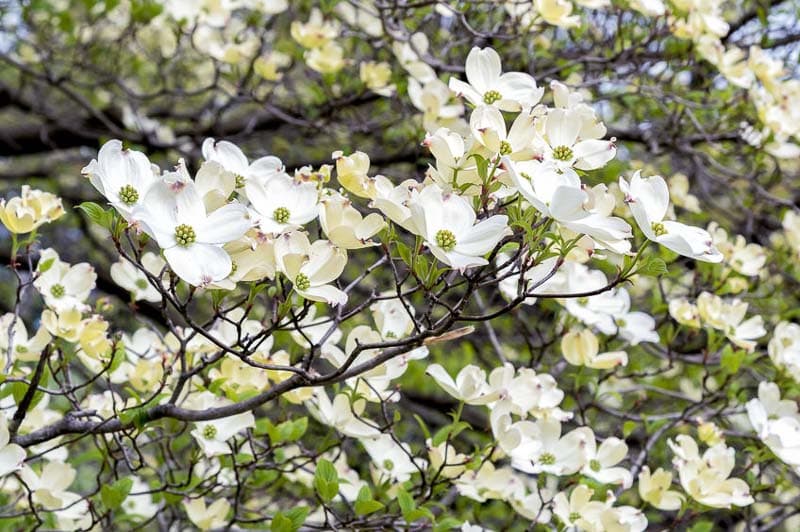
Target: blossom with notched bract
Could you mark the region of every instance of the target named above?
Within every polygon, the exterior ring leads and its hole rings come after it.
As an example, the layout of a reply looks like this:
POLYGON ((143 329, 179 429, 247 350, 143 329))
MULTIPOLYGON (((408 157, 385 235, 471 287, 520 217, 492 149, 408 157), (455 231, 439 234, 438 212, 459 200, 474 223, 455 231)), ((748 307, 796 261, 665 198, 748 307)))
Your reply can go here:
POLYGON ((629 184, 624 178, 620 178, 619 185, 625 196, 625 201, 629 206, 638 225, 647 238, 681 255, 698 260, 715 263, 722 262, 723 256, 713 244, 712 236, 703 229, 664 219, 669 207, 669 190, 665 181, 659 176, 641 178, 641 171, 636 171, 629 184))
POLYGON ((347 300, 347 294, 330 284, 341 275, 347 261, 346 253, 327 240, 317 240, 312 244, 305 233, 296 231, 283 234, 275 240, 275 254, 278 270, 288 277, 297 293, 309 300, 324 302, 334 305, 343 305, 347 300))
POLYGON ((110 140, 103 145, 99 151, 97 159, 92 161, 80 171, 87 177, 94 186, 126 220, 130 219, 131 212, 136 206, 141 204, 150 187, 157 181, 158 177, 146 155, 138 151, 123 148, 122 142, 118 140, 110 140))
POLYGON ((182 279, 193 286, 202 286, 224 279, 230 274, 232 267, 231 258, 222 246, 243 236, 252 225, 246 206, 236 203, 227 204, 208 214, 193 181, 176 180, 172 181, 163 180, 152 186, 142 205, 137 206, 132 213, 132 217, 148 235, 156 240, 172 270, 182 279))
POLYGON ((577 173, 571 168, 558 168, 552 161, 542 162, 534 160, 515 163, 505 156, 502 163, 520 194, 540 212, 544 215, 551 217, 561 225, 574 232, 584 234, 612 249, 624 246, 624 241, 631 237, 631 228, 624 220, 608 215, 604 212, 593 208, 591 197, 584 189, 577 173))
POLYGON ((678 435, 674 441, 669 439, 668 444, 675 454, 674 464, 678 470, 681 484, 685 491, 694 499, 702 504, 715 508, 729 508, 733 505, 738 506, 748 506, 754 502, 747 483, 743 480, 729 477, 735 465, 735 450, 726 446, 723 442, 708 448, 701 457, 696 441, 688 435, 678 435))
POLYGON ((34 336, 29 337, 28 331, 22 318, 9 313, 0 316, 0 357, 5 359, 10 356, 17 360, 28 361, 38 361, 40 355, 52 338, 45 326, 40 326, 34 336), (12 353, 8 353, 9 348, 13 349, 12 353))
POLYGON ((409 204, 414 227, 418 229, 432 253, 442 262, 455 269, 463 270, 470 267, 486 265, 488 261, 482 257, 495 247, 500 240, 512 232, 507 224, 508 217, 504 215, 495 215, 476 223, 476 214, 468 200, 454 193, 443 191, 437 184, 429 184, 409 204))
POLYGON ((461 369, 454 380, 440 364, 431 364, 426 371, 437 383, 440 387, 457 400, 468 404, 479 405, 493 402, 499 398, 499 391, 494 391, 490 389, 486 381, 486 375, 484 370, 474 365, 468 365, 461 369))
POLYGON ((544 90, 538 87, 534 78, 528 74, 517 72, 502 73, 501 61, 497 52, 491 48, 483 48, 473 47, 466 60, 466 75, 468 83, 451 77, 449 84, 451 91, 463 96, 471 103, 476 106, 483 105, 493 105, 504 111, 516 112, 533 107, 541 100, 544 90))
POLYGON ((230 141, 217 141, 213 138, 206 138, 201 146, 204 160, 218 162, 225 170, 234 174, 237 188, 242 188, 249 180, 255 180, 264 183, 283 169, 283 163, 276 156, 267 156, 257 159, 250 163, 240 148, 230 141))
POLYGON ((288 230, 298 228, 316 218, 318 211, 318 191, 315 183, 296 180, 283 173, 279 173, 268 180, 264 183, 252 180, 247 182, 245 189, 245 193, 257 215, 256 220, 260 229, 263 233, 277 235, 288 230))
POLYGON ((589 116, 579 108, 571 109, 556 108, 549 111, 545 118, 544 133, 537 144, 542 152, 540 156, 545 160, 551 161, 560 169, 572 167, 582 170, 591 170, 603 167, 617 154, 614 140, 604 140, 592 138, 580 138, 585 122, 594 126, 596 122, 594 116, 589 116))
POLYGON ((58 253, 51 248, 42 250, 37 268, 37 276, 33 284, 41 294, 47 306, 58 312, 70 309, 84 310, 88 308, 85 302, 94 286, 97 276, 92 266, 87 263, 82 263, 71 265, 60 260, 58 253))
MULTIPOLYGON (((114 282, 131 293, 131 296, 134 301, 144 300, 150 302, 157 302, 161 301, 161 295, 155 286, 150 283, 148 276, 124 257, 120 257, 120 260, 112 264, 110 268, 110 274, 114 282)), ((142 267, 149 273, 155 277, 159 277, 165 265, 164 259, 151 252, 145 252, 141 258, 142 267)))

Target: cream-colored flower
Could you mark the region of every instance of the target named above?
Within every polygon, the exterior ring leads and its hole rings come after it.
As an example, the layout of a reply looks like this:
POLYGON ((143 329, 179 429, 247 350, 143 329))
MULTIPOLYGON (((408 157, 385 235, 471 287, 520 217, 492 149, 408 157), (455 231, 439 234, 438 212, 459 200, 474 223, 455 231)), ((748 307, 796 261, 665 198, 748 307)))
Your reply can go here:
POLYGON ((322 47, 337 37, 340 29, 336 21, 328 21, 324 19, 322 12, 318 8, 313 8, 308 21, 304 23, 296 20, 291 23, 290 30, 290 34, 294 40, 304 47, 310 49, 322 47))
POLYGON ((561 345, 561 349, 565 359, 572 365, 581 366, 586 366, 595 369, 611 369, 619 365, 627 365, 628 360, 627 353, 623 351, 615 351, 599 354, 599 343, 595 334, 589 329, 584 329, 579 331, 570 331, 562 338, 561 345))
POLYGON ((651 474, 649 467, 644 465, 640 473, 638 479, 638 490, 641 498, 656 508, 666 511, 672 511, 680 509, 685 499, 683 495, 676 491, 669 489, 672 483, 673 473, 660 468, 651 474))
POLYGON ((230 508, 230 503, 224 498, 219 498, 209 506, 206 506, 205 498, 200 498, 196 499, 184 500, 183 505, 188 517, 196 526, 202 530, 207 530, 219 528, 225 525, 230 508))
POLYGON ((367 175, 370 165, 370 161, 369 157, 366 153, 359 151, 347 156, 341 151, 334 151, 332 157, 336 163, 337 180, 341 186, 351 193, 359 197, 370 198, 374 197, 374 183, 367 175))
POLYGON ((256 73, 264 79, 268 81, 280 81, 284 75, 279 70, 288 66, 291 64, 291 59, 288 55, 278 51, 273 50, 257 58, 253 64, 253 68, 256 73))
POLYGON ((383 229, 386 224, 382 216, 376 213, 372 213, 364 217, 352 204, 349 199, 337 193, 331 193, 320 201, 319 221, 325 234, 332 243, 343 249, 357 249, 380 244, 370 239, 383 229))
POLYGON ((344 56, 344 50, 337 42, 330 41, 320 47, 309 50, 305 52, 304 56, 306 63, 311 69, 324 74, 330 74, 335 73, 342 69, 348 63, 344 56))
POLYGON ((699 328, 701 326, 699 309, 696 305, 690 302, 685 298, 676 298, 670 300, 668 306, 670 315, 680 324, 695 328, 699 328))
POLYGON ((0 220, 10 232, 17 234, 29 233, 42 225, 57 220, 65 213, 60 198, 50 193, 32 189, 27 185, 22 185, 20 196, 5 200, 0 200, 0 220))
POLYGON ((395 86, 390 84, 390 81, 392 73, 390 63, 369 61, 360 63, 359 71, 360 79, 369 89, 378 94, 384 96, 389 96, 395 91, 395 86))

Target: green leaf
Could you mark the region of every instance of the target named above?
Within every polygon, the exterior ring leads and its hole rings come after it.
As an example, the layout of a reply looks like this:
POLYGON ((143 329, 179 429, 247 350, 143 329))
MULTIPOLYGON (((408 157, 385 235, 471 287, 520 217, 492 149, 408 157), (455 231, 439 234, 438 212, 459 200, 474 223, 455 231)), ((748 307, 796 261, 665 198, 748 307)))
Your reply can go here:
POLYGON ((460 528, 462 524, 462 521, 450 516, 447 516, 437 521, 434 527, 434 532, 444 532, 460 528))
POLYGON ((296 441, 304 435, 308 426, 308 417, 303 417, 296 420, 291 420, 283 422, 277 425, 273 425, 269 420, 264 420, 264 429, 268 435, 272 444, 275 445, 286 442, 296 441))
POLYGON ((489 161, 485 158, 478 154, 472 154, 470 157, 474 159, 476 163, 476 168, 479 176, 484 183, 488 180, 488 171, 489 161))
POLYGON ((637 427, 639 425, 634 421, 629 420, 625 422, 624 421, 622 430, 623 436, 627 438, 637 427))
POLYGON ((658 257, 651 257, 646 264, 642 266, 638 269, 638 273, 644 275, 656 277, 662 275, 667 274, 668 270, 666 264, 664 260, 658 257))
POLYGON ((363 486, 359 491, 357 498, 354 504, 355 513, 360 516, 369 514, 384 508, 383 504, 373 499, 372 492, 368 486, 363 486))
POLYGON ((354 504, 354 508, 357 515, 361 516, 369 514, 375 512, 384 508, 383 504, 375 500, 358 501, 358 499, 354 504))
POLYGON ((131 15, 134 21, 145 24, 157 16, 163 11, 163 7, 157 1, 151 0, 134 0, 131 4, 131 15))
POLYGON ((742 363, 745 359, 746 353, 744 350, 735 350, 729 345, 727 345, 721 354, 720 363, 721 368, 726 372, 730 374, 738 373, 742 363))
POLYGON ((334 466, 331 462, 325 459, 320 459, 315 472, 314 485, 316 491, 325 502, 330 502, 338 493, 339 486, 338 475, 334 466))
POLYGON ((416 508, 416 503, 411 495, 400 486, 396 495, 397 500, 402 513, 404 516, 411 514, 416 508))
POLYGON ((466 429, 470 427, 470 425, 463 421, 459 421, 459 422, 444 426, 435 434, 432 440, 433 446, 438 446, 450 437, 453 438, 466 429))
POLYGON ((132 487, 133 483, 132 478, 122 478, 110 485, 102 485, 100 491, 101 499, 105 507, 111 510, 119 508, 127 497, 132 487))
POLYGON ((98 225, 106 229, 110 229, 113 218, 113 214, 110 209, 106 210, 96 203, 92 202, 84 202, 77 206, 77 208, 83 211, 89 220, 98 225))
POLYGON ((55 259, 54 257, 53 257, 41 262, 37 265, 37 271, 40 273, 44 273, 50 269, 54 263, 55 259))
POLYGON ((700 521, 691 526, 688 530, 688 532, 710 532, 714 529, 714 525, 712 522, 703 520, 705 521, 700 521))
POLYGON ((271 523, 270 530, 273 532, 294 532, 300 528, 298 527, 294 527, 292 520, 281 512, 277 512, 273 517, 271 523))

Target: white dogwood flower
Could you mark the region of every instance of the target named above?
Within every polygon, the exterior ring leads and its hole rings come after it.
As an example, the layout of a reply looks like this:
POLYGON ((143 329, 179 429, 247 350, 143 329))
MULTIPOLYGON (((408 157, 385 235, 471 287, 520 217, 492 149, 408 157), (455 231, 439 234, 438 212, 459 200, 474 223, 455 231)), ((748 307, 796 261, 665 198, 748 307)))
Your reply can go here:
POLYGON ((318 212, 318 191, 315 183, 296 180, 285 174, 277 174, 264 183, 256 180, 248 181, 245 188, 246 195, 258 215, 256 220, 261 231, 267 234, 279 234, 288 230, 298 228, 314 219, 318 212))
POLYGON ((284 166, 280 159, 274 156, 268 156, 262 157, 250 163, 245 155, 239 147, 228 141, 216 141, 212 138, 205 138, 202 147, 202 154, 206 161, 214 161, 222 165, 225 170, 234 174, 237 188, 243 188, 246 182, 253 180, 264 183, 283 170, 284 166))
POLYGON ((484 105, 493 105, 504 111, 516 112, 533 107, 541 100, 544 90, 538 87, 534 78, 528 74, 517 72, 502 73, 501 61, 497 52, 491 48, 483 48, 473 47, 466 60, 466 71, 467 83, 455 78, 450 79, 449 86, 452 91, 463 96, 475 106, 484 105))
POLYGON ((40 326, 34 336, 29 337, 28 331, 22 318, 14 315, 13 313, 6 313, 0 317, 0 358, 7 359, 9 346, 13 350, 12 357, 17 360, 26 361, 38 361, 40 355, 52 338, 44 325, 40 326))
POLYGON ((625 240, 631 237, 631 228, 623 219, 610 216, 601 211, 597 212, 591 209, 590 195, 583 189, 579 176, 570 168, 559 169, 554 163, 543 163, 533 160, 514 164, 509 158, 503 157, 503 165, 520 194, 542 214, 551 217, 566 228, 576 233, 585 234, 592 238, 613 248, 616 242, 625 240))
POLYGON ((429 184, 410 205, 413 226, 418 229, 432 253, 442 262, 455 269, 463 270, 469 267, 487 265, 488 261, 482 257, 496 246, 502 237, 511 233, 507 223, 507 215, 494 215, 476 224, 476 215, 469 201, 463 197, 453 193, 446 193, 437 184, 429 184))
MULTIPOLYGON (((540 143, 543 152, 542 156, 544 160, 551 161, 560 169, 574 167, 581 170, 591 170, 603 167, 616 156, 616 147, 613 140, 604 140, 591 138, 585 139, 580 138, 584 122, 587 117, 580 109, 556 108, 550 110, 545 118, 544 133, 540 143)), ((590 118, 591 125, 595 123, 594 119, 590 118)))
POLYGON ((345 435, 356 438, 372 438, 380 436, 380 431, 374 426, 364 421, 361 416, 366 406, 366 402, 362 399, 355 400, 352 404, 349 396, 343 393, 337 394, 331 402, 324 388, 313 388, 313 398, 304 403, 314 418, 320 422, 333 428, 345 435))
POLYGON ((520 113, 512 124, 510 130, 507 129, 505 120, 500 110, 494 106, 482 105, 474 110, 470 118, 470 127, 474 138, 482 145, 492 152, 504 156, 508 156, 513 159, 521 159, 532 154, 531 143, 536 133, 534 126, 534 115, 529 112, 520 113))
POLYGON ((347 294, 330 284, 341 275, 347 261, 347 257, 345 252, 327 240, 320 240, 310 243, 306 234, 298 231, 293 231, 282 235, 275 240, 275 256, 278 269, 291 281, 296 292, 307 299, 314 301, 325 302, 332 305, 343 305, 347 300, 347 294))
POLYGON ((172 270, 183 280, 194 286, 203 286, 223 279, 230 274, 232 267, 231 258, 222 246, 241 237, 252 225, 246 207, 237 203, 227 204, 212 212, 208 213, 192 181, 179 180, 161 181, 152 186, 141 205, 137 206, 132 213, 132 217, 148 235, 156 240, 172 270))
POLYGON ((58 253, 52 248, 42 250, 37 267, 37 275, 33 284, 41 294, 47 306, 59 313, 71 309, 85 310, 89 308, 85 302, 94 286, 97 276, 93 267, 87 262, 71 265, 60 260, 58 253))
POLYGON ((81 172, 123 217, 128 220, 134 207, 141 204, 148 191, 158 178, 146 155, 137 151, 123 148, 121 140, 110 140, 103 145, 99 151, 97 159, 93 159, 81 172))
POLYGON ((534 422, 523 421, 518 423, 521 435, 521 443, 509 453, 512 460, 512 467, 520 471, 530 474, 547 473, 555 475, 571 475, 580 470, 587 463, 586 449, 590 441, 594 441, 594 435, 590 427, 579 427, 562 436, 562 423, 555 419, 542 418, 534 422))
POLYGON ((22 466, 26 457, 26 451, 18 445, 10 443, 10 434, 8 428, 7 418, 3 415, 0 415, 0 479, 12 472, 19 470, 22 466))
POLYGON ((440 364, 430 364, 426 370, 427 374, 432 377, 441 388, 454 398, 462 402, 475 405, 486 404, 499 399, 499 392, 491 390, 487 384, 485 371, 474 365, 468 365, 461 369, 454 380, 440 364))
MULTIPOLYGON (((151 283, 145 274, 124 257, 120 257, 119 261, 112 264, 110 268, 110 274, 113 281, 120 286, 130 292, 134 301, 142 300, 152 302, 161 302, 161 295, 157 289, 151 283)), ((158 278, 165 264, 163 259, 157 255, 151 252, 145 252, 141 258, 142 266, 153 276, 158 278)))
POLYGON ((195 428, 191 433, 202 449, 206 457, 230 454, 232 449, 227 443, 232 437, 248 428, 255 427, 255 419, 252 412, 247 412, 238 414, 215 420, 199 422, 195 424, 195 428))
POLYGON ((668 444, 675 454, 674 463, 678 471, 681 484, 686 493, 701 504, 715 508, 729 508, 733 505, 738 506, 748 506, 754 502, 747 483, 743 480, 729 477, 735 465, 735 450, 721 443, 708 448, 701 457, 696 441, 689 435, 678 435, 674 441, 669 439, 668 444))
POLYGON ((663 178, 659 176, 641 178, 641 171, 636 171, 629 184, 624 178, 620 178, 619 185, 625 196, 625 203, 628 204, 638 225, 647 238, 681 255, 698 260, 715 263, 722 262, 723 256, 713 244, 712 236, 703 229, 664 219, 669 207, 669 189, 663 178))
POLYGON ((769 382, 760 382, 758 390, 758 397, 750 400, 746 405, 749 420, 758 436, 771 451, 780 459, 800 472, 800 416, 797 403, 786 399, 781 399, 779 387, 775 383, 769 382))
POLYGON ((628 447, 624 441, 614 437, 609 437, 602 442, 598 448, 594 439, 587 440, 584 448, 587 462, 582 468, 581 473, 601 483, 619 485, 626 489, 631 487, 633 480, 630 471, 623 467, 614 467, 627 456, 628 447))

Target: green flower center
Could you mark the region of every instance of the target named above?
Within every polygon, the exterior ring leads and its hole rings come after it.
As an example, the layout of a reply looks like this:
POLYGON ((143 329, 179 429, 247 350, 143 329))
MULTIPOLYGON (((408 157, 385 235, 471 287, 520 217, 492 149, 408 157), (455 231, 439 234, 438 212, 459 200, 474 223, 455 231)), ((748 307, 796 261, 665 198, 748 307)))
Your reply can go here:
POLYGON ((311 285, 309 278, 303 273, 299 273, 295 279, 294 283, 298 290, 307 290, 311 285))
POLYGON ((190 226, 186 224, 179 224, 175 229, 175 237, 177 244, 184 247, 188 246, 196 241, 196 235, 194 229, 190 226))
POLYGON ((544 465, 551 465, 555 464, 556 460, 556 457, 552 454, 548 452, 542 454, 539 458, 539 463, 543 464, 544 465))
POLYGON ((58 298, 62 297, 65 293, 65 289, 63 285, 59 284, 56 284, 51 287, 50 292, 53 297, 58 298))
POLYGON ((146 280, 144 279, 138 279, 135 281, 135 285, 139 290, 144 290, 148 288, 148 284, 146 280))
POLYGON ((133 186, 129 185, 125 185, 120 189, 118 194, 121 201, 127 205, 133 205, 138 201, 139 197, 139 193, 133 186))
POLYGON ((596 472, 600 471, 602 466, 601 465, 599 461, 595 459, 594 459, 589 462, 590 469, 591 467, 592 471, 596 472))
POLYGON ((574 522, 581 518, 581 517, 580 513, 576 512, 571 512, 569 515, 569 520, 572 522, 574 522))
POLYGON ((243 188, 245 185, 245 177, 239 174, 235 174, 235 188, 240 189, 238 188, 243 188))
POLYGON ((385 459, 383 462, 383 467, 388 471, 392 471, 394 467, 394 466, 393 462, 389 459, 385 459))
POLYGON ((568 161, 572 159, 574 154, 572 148, 562 145, 553 149, 553 158, 557 160, 564 161, 568 161))
POLYGON ((446 252, 452 251, 455 247, 457 243, 456 237, 450 230, 442 229, 437 232, 435 236, 436 245, 442 249, 446 252))
POLYGON ((658 238, 659 237, 668 233, 663 223, 657 222, 652 222, 651 225, 652 230, 655 234, 658 238))
POLYGON ((27 347, 22 345, 17 345, 16 348, 16 352, 19 353, 26 353, 29 351, 27 347))
POLYGON ((284 224, 288 223, 290 218, 290 212, 287 208, 283 207, 278 207, 273 213, 273 218, 277 223, 284 224))
POLYGON ((490 90, 485 93, 483 97, 484 104, 490 105, 497 101, 502 99, 502 94, 495 90, 490 90))
POLYGON ((508 155, 512 153, 512 147, 509 142, 505 141, 501 141, 499 151, 500 155, 508 155))
POLYGON ((217 432, 217 430, 215 426, 211 425, 206 425, 203 429, 203 437, 207 439, 212 439, 216 436, 217 432))

